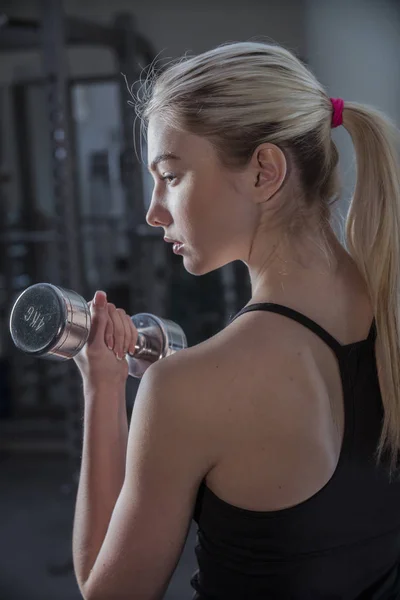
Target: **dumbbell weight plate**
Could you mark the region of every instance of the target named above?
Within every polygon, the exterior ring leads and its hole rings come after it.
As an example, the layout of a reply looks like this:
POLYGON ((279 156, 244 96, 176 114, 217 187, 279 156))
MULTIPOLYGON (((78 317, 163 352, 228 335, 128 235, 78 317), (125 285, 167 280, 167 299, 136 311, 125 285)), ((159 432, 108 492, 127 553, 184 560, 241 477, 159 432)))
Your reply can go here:
POLYGON ((149 313, 140 313, 130 317, 139 333, 139 348, 135 353, 134 358, 129 355, 127 357, 129 368, 129 374, 135 377, 141 377, 150 364, 160 359, 171 355, 178 351, 187 347, 187 339, 181 327, 172 321, 167 319, 161 318, 149 313))
POLYGON ((47 283, 40 283, 31 286, 21 293, 14 304, 10 317, 10 332, 15 345, 24 352, 34 356, 56 360, 66 360, 72 358, 83 348, 89 336, 91 323, 90 310, 85 300, 78 294, 71 290, 67 290, 47 283))

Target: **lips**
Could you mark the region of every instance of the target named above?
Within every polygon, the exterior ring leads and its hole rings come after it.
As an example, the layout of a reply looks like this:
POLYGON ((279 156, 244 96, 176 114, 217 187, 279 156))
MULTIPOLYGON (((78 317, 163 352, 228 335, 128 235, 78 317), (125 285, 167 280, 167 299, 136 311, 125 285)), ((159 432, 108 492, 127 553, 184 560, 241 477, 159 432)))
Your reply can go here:
POLYGON ((177 254, 181 253, 182 250, 184 246, 185 245, 178 242, 175 242, 173 245, 173 251, 176 255, 177 254))
POLYGON ((181 244, 182 244, 182 242, 165 237, 164 236, 164 241, 166 242, 176 244, 174 243, 181 244))

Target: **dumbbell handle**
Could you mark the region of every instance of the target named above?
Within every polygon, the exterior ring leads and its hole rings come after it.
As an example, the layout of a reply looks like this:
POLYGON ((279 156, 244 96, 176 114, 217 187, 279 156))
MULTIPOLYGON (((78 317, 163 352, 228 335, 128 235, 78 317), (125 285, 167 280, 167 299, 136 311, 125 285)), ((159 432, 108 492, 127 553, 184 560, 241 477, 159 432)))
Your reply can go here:
POLYGON ((148 338, 142 333, 138 332, 138 336, 137 341, 135 345, 135 351, 133 354, 128 351, 129 356, 136 358, 155 357, 156 353, 155 351, 148 342, 148 338))
POLYGON ((129 352, 127 353, 131 356, 135 356, 142 352, 145 346, 145 338, 143 334, 139 333, 138 332, 138 336, 137 341, 135 345, 135 351, 133 355, 129 352))

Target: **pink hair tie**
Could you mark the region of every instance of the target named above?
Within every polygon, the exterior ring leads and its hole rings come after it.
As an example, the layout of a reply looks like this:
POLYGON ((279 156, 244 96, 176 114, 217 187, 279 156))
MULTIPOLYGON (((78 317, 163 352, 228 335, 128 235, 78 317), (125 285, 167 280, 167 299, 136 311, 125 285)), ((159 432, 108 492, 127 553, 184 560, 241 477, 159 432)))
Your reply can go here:
POLYGON ((343 121, 343 113, 344 103, 343 99, 339 98, 335 99, 336 98, 330 98, 333 108, 333 113, 331 127, 334 128, 338 127, 338 126, 342 125, 343 121))

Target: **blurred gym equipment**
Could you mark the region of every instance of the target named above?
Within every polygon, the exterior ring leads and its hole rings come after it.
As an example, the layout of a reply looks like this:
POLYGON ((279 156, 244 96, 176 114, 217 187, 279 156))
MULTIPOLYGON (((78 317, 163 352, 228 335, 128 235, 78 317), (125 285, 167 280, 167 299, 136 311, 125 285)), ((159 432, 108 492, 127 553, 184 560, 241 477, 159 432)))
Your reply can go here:
MULTIPOLYGON (((61 0, 44 0, 31 6, 36 18, 23 19, 0 13, 0 50, 2 61, 7 66, 7 55, 20 54, 17 66, 10 67, 9 83, 0 85, 0 447, 6 453, 42 453, 67 455, 70 465, 71 481, 64 486, 74 493, 79 474, 82 434, 81 377, 70 361, 35 360, 32 354, 19 352, 6 332, 10 311, 23 290, 42 281, 50 281, 61 289, 73 290, 84 298, 93 297, 95 289, 107 289, 109 301, 126 308, 129 314, 167 315, 182 326, 190 346, 216 334, 248 300, 250 287, 246 266, 238 262, 196 279, 185 271, 180 257, 173 254, 163 240, 163 232, 146 224, 145 216, 151 194, 152 180, 135 152, 142 147, 144 157, 147 148, 138 127, 133 128, 135 117, 126 83, 136 92, 145 66, 153 63, 156 53, 149 42, 138 30, 132 13, 116 14, 113 23, 106 25, 65 15, 61 0), (82 68, 73 73, 70 51, 78 53, 78 49, 102 54, 109 53, 111 66, 84 74, 82 68), (38 70, 30 69, 38 58, 38 70)), ((127 413, 132 410, 138 379, 130 376, 127 381, 127 413)), ((63 573, 64 567, 53 566, 52 573, 63 573)), ((72 568, 69 557, 64 569, 72 568)))

